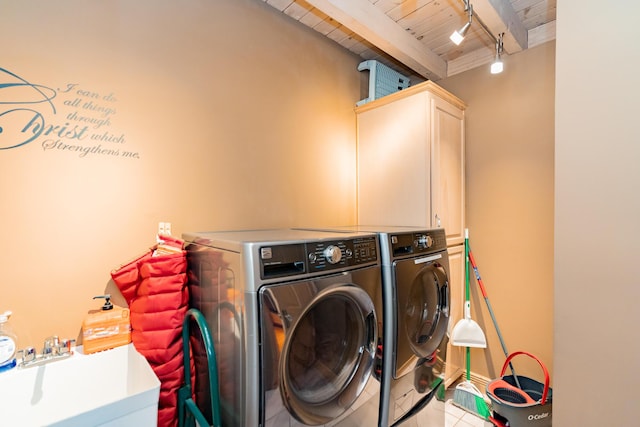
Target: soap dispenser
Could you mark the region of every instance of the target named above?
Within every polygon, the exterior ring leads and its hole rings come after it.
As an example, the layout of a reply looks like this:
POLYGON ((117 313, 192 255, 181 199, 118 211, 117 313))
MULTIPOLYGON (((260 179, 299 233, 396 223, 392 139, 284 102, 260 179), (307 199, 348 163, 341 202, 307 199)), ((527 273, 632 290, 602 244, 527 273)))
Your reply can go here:
POLYGON ((13 332, 9 322, 9 319, 12 314, 11 310, 0 314, 0 372, 6 371, 16 366, 16 356, 17 337, 13 332))
POLYGON ((100 309, 90 310, 83 322, 82 328, 83 334, 83 350, 85 354, 89 354, 127 344, 131 342, 130 310, 117 306, 112 303, 110 294, 94 296, 93 299, 104 299, 105 301, 100 309))

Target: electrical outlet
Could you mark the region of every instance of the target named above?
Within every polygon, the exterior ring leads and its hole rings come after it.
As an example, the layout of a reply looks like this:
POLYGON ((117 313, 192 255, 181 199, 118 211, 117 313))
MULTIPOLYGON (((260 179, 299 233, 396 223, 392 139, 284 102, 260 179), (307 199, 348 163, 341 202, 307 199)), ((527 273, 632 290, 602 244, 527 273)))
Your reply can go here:
POLYGON ((171 235, 171 223, 169 222, 159 222, 158 229, 158 235, 167 235, 165 236, 171 235))

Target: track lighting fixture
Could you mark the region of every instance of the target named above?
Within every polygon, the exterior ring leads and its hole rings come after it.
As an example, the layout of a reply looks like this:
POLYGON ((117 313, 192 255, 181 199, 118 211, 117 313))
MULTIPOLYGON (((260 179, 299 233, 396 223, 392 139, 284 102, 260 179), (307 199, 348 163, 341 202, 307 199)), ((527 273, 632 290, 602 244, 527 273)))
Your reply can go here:
MULTIPOLYGON (((490 68, 490 72, 493 74, 497 74, 502 72, 504 67, 501 56, 502 56, 504 49, 503 42, 504 32, 499 34, 498 38, 496 38, 480 18, 477 15, 475 18, 479 25, 495 43, 495 47, 496 53, 495 58, 490 68)), ((450 37, 451 41, 457 45, 458 45, 462 42, 472 23, 473 17, 473 5, 469 2, 472 0, 463 0, 464 5, 464 9, 468 14, 468 20, 461 29, 453 32, 450 37)))
POLYGON ((490 70, 491 74, 497 74, 502 72, 504 67, 501 57, 503 50, 503 39, 504 33, 500 33, 496 42, 496 56, 494 61, 491 65, 490 70))
POLYGON ((460 45, 464 38, 472 23, 473 11, 472 5, 469 2, 469 0, 464 0, 465 9, 468 13, 468 20, 460 29, 453 32, 450 37, 451 41, 457 45, 460 45))

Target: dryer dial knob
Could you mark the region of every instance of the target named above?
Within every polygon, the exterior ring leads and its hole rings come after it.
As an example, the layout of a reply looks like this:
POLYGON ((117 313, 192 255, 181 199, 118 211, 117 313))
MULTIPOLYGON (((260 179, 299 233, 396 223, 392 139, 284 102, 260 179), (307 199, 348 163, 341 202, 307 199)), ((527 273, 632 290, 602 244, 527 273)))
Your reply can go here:
POLYGON ((330 245, 324 249, 323 253, 327 261, 331 264, 335 264, 339 262, 342 258, 342 253, 341 249, 337 246, 333 245, 330 245))
POLYGON ((434 241, 432 237, 427 235, 422 235, 418 237, 417 244, 419 248, 429 248, 433 245, 434 241))

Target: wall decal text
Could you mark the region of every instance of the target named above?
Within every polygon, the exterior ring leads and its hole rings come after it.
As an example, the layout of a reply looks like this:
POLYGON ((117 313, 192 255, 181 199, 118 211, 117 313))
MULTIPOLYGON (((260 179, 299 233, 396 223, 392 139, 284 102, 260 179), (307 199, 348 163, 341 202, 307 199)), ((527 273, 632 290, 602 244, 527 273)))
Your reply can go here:
POLYGON ((125 148, 127 140, 125 133, 114 128, 113 121, 116 114, 118 100, 115 93, 101 93, 76 83, 68 83, 63 87, 55 89, 44 85, 32 83, 10 71, 0 68, 0 151, 19 148, 38 143, 44 151, 62 151, 74 154, 81 158, 85 158, 98 155, 131 159, 140 159, 140 152, 125 148))

